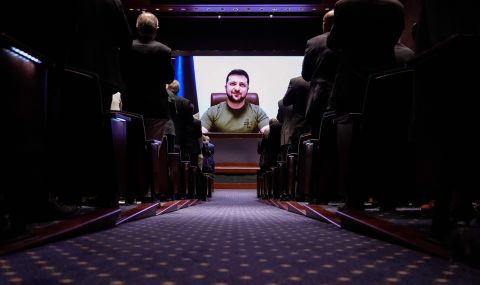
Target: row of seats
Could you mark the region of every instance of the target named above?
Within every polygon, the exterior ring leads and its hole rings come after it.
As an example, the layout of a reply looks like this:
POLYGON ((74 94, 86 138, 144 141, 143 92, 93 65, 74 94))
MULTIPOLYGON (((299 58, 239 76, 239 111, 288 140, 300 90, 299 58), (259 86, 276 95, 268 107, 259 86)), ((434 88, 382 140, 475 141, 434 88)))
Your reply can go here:
POLYGON ((300 139, 298 153, 290 153, 285 161, 279 161, 272 171, 267 171, 259 188, 259 196, 271 198, 288 198, 316 203, 324 203, 346 199, 349 206, 360 208, 369 196, 379 196, 386 191, 401 185, 402 173, 406 165, 401 162, 408 144, 409 109, 413 95, 413 71, 409 69, 397 69, 370 76, 364 102, 363 112, 338 115, 334 112, 326 112, 322 119, 319 138, 312 138, 310 134, 304 134, 300 139))
MULTIPOLYGON (((179 152, 170 153, 166 136, 162 141, 152 140, 146 140, 143 117, 138 114, 122 111, 112 111, 108 113, 103 113, 100 106, 91 101, 101 102, 101 95, 97 77, 84 71, 65 69, 63 81, 65 86, 62 92, 63 106, 75 106, 83 118, 89 118, 89 122, 82 119, 72 125, 71 110, 59 117, 57 122, 61 129, 67 129, 72 131, 71 138, 89 138, 89 145, 77 145, 81 150, 79 159, 93 161, 105 156, 105 164, 96 167, 103 174, 98 181, 107 188, 99 189, 99 193, 104 192, 109 188, 111 193, 105 196, 100 194, 100 201, 115 204, 120 198, 130 204, 136 202, 193 198, 199 198, 205 200, 211 191, 212 183, 211 178, 197 173, 197 166, 191 166, 189 161, 181 161, 181 156, 179 152), (103 139, 105 146, 103 150, 98 149, 103 139), (98 132, 94 134, 91 129, 99 128, 98 132), (89 112, 95 104, 97 109, 89 112), (93 100, 83 100, 88 96, 93 100), (77 102, 67 102, 73 99, 77 102)), ((68 177, 68 181, 88 180, 88 176, 76 174, 85 172, 79 167, 74 177, 68 177)), ((82 165, 70 157, 63 163, 82 165)))
POLYGON ((70 207, 67 213, 57 205, 70 205, 75 206, 88 205, 104 208, 118 207, 120 201, 131 203, 149 201, 161 201, 190 198, 206 199, 212 193, 213 177, 205 176, 188 162, 181 161, 179 152, 169 153, 167 140, 157 141, 146 141, 143 117, 138 114, 119 111, 105 112, 104 99, 98 77, 92 73, 58 65, 29 47, 4 34, 0 34, 0 65, 6 76, 6 107, 8 111, 5 134, 9 139, 2 151, 7 168, 5 183, 15 187, 3 187, 0 193, 0 223, 11 225, 6 230, 12 234, 21 233, 25 224, 41 219, 57 218, 56 214, 71 214, 70 207), (18 230, 12 228, 18 225, 18 230))
MULTIPOLYGON (((466 183, 474 184, 476 167, 472 167, 478 145, 472 130, 476 127, 478 119, 473 101, 472 90, 479 90, 471 70, 480 63, 477 48, 480 41, 478 36, 456 35, 432 49, 416 57, 407 67, 385 71, 370 75, 365 93, 362 113, 338 114, 329 111, 322 117, 319 138, 312 138, 310 134, 302 135, 297 153, 289 153, 285 161, 278 161, 277 166, 259 174, 257 191, 259 197, 292 199, 314 203, 341 201, 350 209, 363 209, 366 201, 372 197, 382 208, 391 209, 401 204, 416 201, 424 202, 435 199, 437 203, 450 203, 455 195, 468 196, 466 205, 472 202, 472 197, 478 197, 478 192, 468 190, 466 183), (471 66, 467 70, 462 66, 471 66)), ((448 214, 448 206, 443 211, 448 214)))

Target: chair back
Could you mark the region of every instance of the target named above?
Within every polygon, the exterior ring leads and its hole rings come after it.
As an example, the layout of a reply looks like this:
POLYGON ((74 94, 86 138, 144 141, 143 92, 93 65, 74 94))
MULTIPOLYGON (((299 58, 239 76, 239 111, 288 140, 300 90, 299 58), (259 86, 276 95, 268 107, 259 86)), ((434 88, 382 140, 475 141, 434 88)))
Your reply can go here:
MULTIPOLYGON (((211 106, 217 105, 218 104, 222 102, 227 100, 227 94, 225 93, 211 93, 211 106)), ((246 99, 246 101, 252 104, 259 105, 259 100, 258 93, 248 93, 246 99)))

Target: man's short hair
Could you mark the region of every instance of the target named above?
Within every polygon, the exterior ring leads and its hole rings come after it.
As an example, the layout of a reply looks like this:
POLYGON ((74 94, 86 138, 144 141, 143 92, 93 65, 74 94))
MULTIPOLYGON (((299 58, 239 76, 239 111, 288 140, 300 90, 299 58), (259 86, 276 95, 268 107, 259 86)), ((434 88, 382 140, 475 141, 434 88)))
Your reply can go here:
POLYGON ((323 32, 329 32, 331 29, 334 23, 334 10, 330 10, 324 15, 323 20, 323 32))
POLYGON ((154 36, 157 30, 159 25, 158 18, 153 14, 149 12, 143 12, 137 17, 136 26, 136 27, 140 35, 145 36, 154 36))
POLYGON ((228 80, 231 75, 240 75, 245 76, 247 80, 247 84, 249 84, 249 77, 248 73, 244 70, 240 69, 233 69, 235 70, 230 71, 227 76, 226 79, 226 83, 228 83, 228 80))
POLYGON ((179 82, 176 80, 173 81, 169 84, 168 84, 167 88, 171 91, 176 94, 179 92, 180 88, 179 82))

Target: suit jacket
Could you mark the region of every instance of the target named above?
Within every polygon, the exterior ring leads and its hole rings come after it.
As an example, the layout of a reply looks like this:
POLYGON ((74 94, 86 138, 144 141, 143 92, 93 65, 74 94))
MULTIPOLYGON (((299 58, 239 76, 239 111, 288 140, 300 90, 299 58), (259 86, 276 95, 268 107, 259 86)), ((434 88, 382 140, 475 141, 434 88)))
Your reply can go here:
POLYGON ((126 86, 126 98, 124 101, 124 106, 125 110, 138 113, 148 118, 169 118, 168 94, 166 90, 165 85, 173 81, 174 77, 174 70, 171 61, 171 49, 165 45, 157 41, 144 39, 141 38, 133 41, 132 48, 124 55, 124 71, 126 86))
POLYGON ((417 53, 422 52, 432 47, 452 35, 457 33, 464 34, 478 34, 480 30, 480 17, 477 16, 480 9, 480 2, 476 0, 420 0, 421 5, 417 23, 415 38, 415 48, 417 53))
POLYGON ((269 130, 263 134, 262 139, 259 143, 257 151, 260 155, 260 166, 262 170, 268 169, 268 168, 276 165, 280 151, 280 147, 281 125, 280 123, 270 123, 269 130))
POLYGON ((188 139, 187 137, 189 126, 193 123, 194 119, 192 114, 192 110, 190 108, 190 100, 180 96, 175 96, 175 110, 176 112, 173 118, 175 126, 176 140, 179 145, 184 145, 188 139))
POLYGON ((327 47, 327 39, 330 33, 327 32, 312 38, 307 41, 302 68, 302 75, 303 79, 310 82, 310 86, 305 105, 305 117, 311 125, 319 126, 320 121, 323 113, 326 109, 337 67, 338 62, 337 53, 327 47))
POLYGON ((332 49, 358 49, 362 51, 373 49, 381 49, 393 47, 399 39, 404 28, 404 6, 397 0, 338 0, 335 5, 334 24, 327 41, 327 46, 332 49))
POLYGON ((302 65, 302 75, 303 79, 309 82, 312 81, 315 70, 319 66, 321 62, 330 51, 330 50, 327 46, 327 39, 330 32, 326 32, 322 34, 312 38, 307 41, 305 51, 304 57, 302 65))
POLYGON ((74 26, 72 31, 66 31, 72 34, 67 44, 66 64, 81 69, 96 73, 103 84, 107 83, 116 91, 122 91, 123 85, 120 66, 120 51, 129 49, 132 43, 131 31, 120 0, 77 0, 74 5, 73 14, 68 21, 72 21, 74 26))
POLYGON ((283 103, 283 99, 278 100, 278 109, 276 118, 281 124, 281 133, 280 144, 281 146, 286 145, 291 143, 290 139, 294 129, 294 126, 292 125, 293 107, 292 105, 286 107, 283 103))
POLYGON ((335 4, 334 25, 327 39, 327 47, 339 52, 339 60, 338 67, 328 104, 328 109, 335 109, 338 113, 361 112, 366 85, 369 75, 386 69, 390 69, 398 66, 395 56, 394 47, 400 37, 404 27, 404 12, 403 5, 397 0, 340 0, 335 4))
POLYGON ((301 134, 309 131, 309 125, 305 117, 305 113, 307 97, 309 93, 310 86, 309 82, 306 81, 300 76, 291 79, 287 90, 281 102, 285 106, 292 106, 292 114, 284 120, 282 127, 282 141, 286 143, 296 143, 301 134))

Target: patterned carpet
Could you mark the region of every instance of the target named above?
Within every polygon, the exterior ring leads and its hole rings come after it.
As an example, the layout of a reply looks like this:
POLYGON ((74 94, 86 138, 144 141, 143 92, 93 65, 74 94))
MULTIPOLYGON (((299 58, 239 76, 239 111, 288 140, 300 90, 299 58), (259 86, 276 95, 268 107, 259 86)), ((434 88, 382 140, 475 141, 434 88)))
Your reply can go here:
POLYGON ((163 285, 188 284, 369 284, 480 284, 480 271, 334 227, 328 224, 260 203, 256 199, 255 190, 216 190, 211 201, 167 214, 123 224, 111 229, 61 241, 7 256, 0 257, 0 284, 109 284, 113 285, 134 284, 159 284, 163 285))

